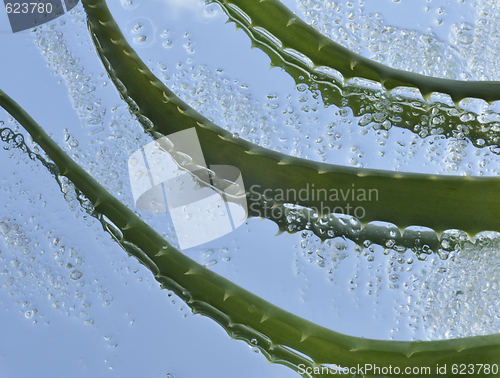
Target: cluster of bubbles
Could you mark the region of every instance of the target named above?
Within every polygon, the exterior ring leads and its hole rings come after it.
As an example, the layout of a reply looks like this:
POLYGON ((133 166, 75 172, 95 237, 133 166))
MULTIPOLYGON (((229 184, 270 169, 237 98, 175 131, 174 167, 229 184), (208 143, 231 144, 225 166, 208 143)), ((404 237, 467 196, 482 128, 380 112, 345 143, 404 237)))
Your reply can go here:
MULTIPOLYGON (((2 183, 2 202, 7 208, 0 220, 0 273, 0 291, 5 291, 12 300, 2 302, 8 307, 11 303, 33 324, 48 324, 55 319, 49 308, 67 317, 79 319, 87 326, 99 325, 100 307, 109 308, 113 302, 113 293, 106 288, 106 279, 85 262, 87 254, 95 254, 95 250, 90 250, 70 231, 63 227, 59 212, 43 211, 51 206, 47 201, 55 201, 58 197, 45 192, 35 193, 30 185, 30 180, 24 179, 14 185, 2 183), (24 214, 19 204, 26 197, 31 210, 24 214)), ((76 39, 80 51, 94 51, 86 26, 85 16, 78 6, 72 13, 71 22, 59 21, 46 24, 33 30, 32 35, 53 76, 60 78, 59 83, 65 86, 79 122, 69 125, 54 124, 54 131, 50 130, 51 125, 43 125, 69 156, 130 208, 135 208, 126 173, 128 157, 150 140, 144 134, 140 125, 122 103, 102 68, 92 72, 84 68, 89 58, 94 62, 93 54, 75 54, 72 47, 76 39)), ((0 129, 5 149, 10 149, 9 157, 15 165, 23 162, 32 167, 30 177, 48 170, 52 175, 75 218, 80 218, 97 240, 106 245, 110 243, 109 237, 102 233, 102 226, 91 217, 94 209, 89 201, 77 191, 74 185, 64 177, 59 175, 42 149, 30 140, 16 133, 20 128, 15 121, 4 113, 1 117, 8 120, 8 125, 0 120, 0 129)), ((124 282, 130 279, 146 282, 151 287, 153 280, 144 269, 138 270, 136 262, 121 254, 112 267, 124 282)), ((170 222, 162 219, 152 222, 164 237, 177 243, 170 222)), ((102 335, 106 345, 114 349, 118 345, 111 331, 102 335)), ((131 326, 135 322, 128 311, 131 326)))
MULTIPOLYGON (((7 219, 0 222, 0 229, 4 244, 9 249, 9 253, 0 257, 3 278, 2 288, 15 298, 15 303, 24 314, 26 318, 32 320, 33 324, 37 324, 39 320, 49 324, 50 320, 44 320, 46 314, 38 310, 37 303, 44 300, 49 302, 52 308, 60 311, 67 316, 73 316, 84 320, 85 324, 92 325, 95 321, 89 317, 88 310, 92 304, 87 298, 83 272, 85 268, 85 263, 78 250, 65 244, 62 237, 57 236, 56 230, 46 231, 45 236, 48 240, 48 249, 42 249, 41 242, 33 242, 23 231, 19 224, 10 221, 7 219), (30 290, 26 291, 27 286, 30 290)), ((29 221, 36 231, 44 227, 36 223, 36 217, 32 216, 29 221)), ((109 305, 114 298, 108 296, 105 300, 105 305, 109 305)))
POLYGON ((444 339, 500 333, 500 317, 498 311, 500 303, 498 292, 500 281, 500 274, 497 267, 500 262, 500 234, 491 232, 478 234, 473 241, 465 240, 449 256, 447 260, 439 262, 432 271, 422 272, 420 279, 419 296, 423 315, 422 322, 430 339, 444 339))
POLYGON ((438 251, 417 251, 396 244, 390 247, 366 243, 358 245, 339 237, 322 241, 310 231, 301 231, 300 260, 325 268, 328 281, 348 287, 351 299, 360 302, 370 301, 374 297, 388 297, 391 290, 401 290, 408 301, 400 300, 394 308, 399 326, 406 324, 414 339, 447 339, 492 334, 500 332, 500 325, 498 289, 500 284, 500 274, 497 268, 500 261, 500 234, 491 232, 480 233, 472 241, 465 233, 451 229, 438 251), (346 269, 352 272, 347 279, 342 274, 346 269), (363 275, 360 271, 369 272, 363 275))
MULTIPOLYGON (((490 1, 472 1, 462 5, 472 8, 476 23, 458 22, 450 26, 450 40, 441 41, 435 33, 426 34, 415 30, 404 29, 389 25, 384 20, 384 14, 365 12, 363 1, 342 3, 325 0, 297 0, 298 15, 326 36, 362 55, 392 67, 437 77, 465 80, 495 80, 498 71, 495 44, 491 39, 491 35, 497 35, 500 23, 493 9, 499 5, 490 1)), ((418 167, 415 171, 427 171, 430 164, 435 168, 445 167, 442 173, 460 174, 497 175, 498 169, 495 165, 485 169, 490 149, 480 149, 487 144, 498 145, 499 116, 498 104, 489 105, 481 100, 466 99, 461 102, 461 107, 472 110, 461 115, 451 138, 445 141, 439 135, 443 133, 448 111, 441 109, 439 103, 426 111, 411 131, 420 137, 419 151, 425 151, 427 167, 418 167), (478 149, 472 149, 466 138, 469 123, 484 129, 485 138, 471 141, 478 149)), ((397 102, 380 92, 379 97, 371 99, 376 109, 364 113, 356 120, 359 126, 369 125, 377 129, 378 142, 383 147, 390 141, 389 132, 394 123, 389 118, 399 115, 387 107, 398 106, 397 102)), ((408 169, 416 159, 400 150, 401 156, 394 161, 402 161, 395 169, 408 169)), ((453 105, 448 96, 436 94, 432 101, 453 105)), ((415 119, 413 111, 403 113, 402 107, 400 117, 415 119)), ((448 10, 444 7, 437 9, 439 14, 445 14, 448 10)), ((385 155, 388 149, 382 148, 380 153, 385 155)), ((406 95, 411 95, 412 90, 405 89, 406 95)), ((352 162, 360 161, 359 157, 353 157, 352 162)), ((498 150, 494 146, 491 151, 496 154, 498 150)), ((416 98, 421 98, 416 91, 416 98)))
MULTIPOLYGON (((61 83, 67 87, 74 107, 80 119, 81 129, 75 129, 74 125, 63 129, 63 140, 66 150, 73 159, 106 188, 130 208, 135 208, 127 174, 129 156, 151 140, 143 133, 141 125, 116 95, 112 85, 108 86, 109 82, 105 72, 87 72, 83 69, 84 57, 75 58, 67 45, 64 35, 87 33, 85 26, 85 17, 81 10, 75 8, 74 22, 70 24, 66 23, 45 25, 34 31, 35 42, 55 75, 59 74, 62 78, 61 83), (102 100, 101 96, 110 96, 115 102, 102 100), (62 30, 66 30, 63 36, 62 30)), ((168 219, 160 219, 158 231, 175 244, 176 239, 173 227, 168 219)), ((143 20, 135 22, 133 30, 141 30, 147 21, 143 20)), ((83 43, 90 49, 94 48, 88 38, 83 43)))
MULTIPOLYGON (((107 308, 113 301, 113 297, 92 273, 85 273, 90 269, 85 260, 85 252, 75 245, 74 235, 67 235, 67 229, 60 225, 55 227, 60 221, 58 212, 48 211, 54 204, 47 202, 52 190, 57 193, 57 184, 53 188, 33 189, 42 179, 46 169, 53 175, 71 211, 89 228, 93 226, 88 217, 88 211, 93 210, 84 199, 76 193, 74 185, 64 177, 57 176, 55 167, 40 155, 32 152, 22 136, 7 128, 1 129, 2 141, 8 145, 4 148, 10 150, 9 158, 18 163, 22 162, 32 169, 3 179, 1 196, 5 211, 0 222, 0 234, 3 246, 0 261, 2 279, 0 286, 10 297, 12 301, 34 325, 42 322, 49 325, 51 317, 47 309, 56 310, 63 315, 82 320, 84 324, 90 326, 94 325, 91 308, 93 304, 101 304, 107 308), (28 202, 30 211, 26 215, 20 203, 28 202)), ((18 127, 11 118, 12 128, 18 127)), ((0 126, 6 126, 1 121, 0 126)))
MULTIPOLYGON (((139 51, 144 61, 148 61, 154 72, 186 103, 218 125, 225 128, 236 136, 266 148, 293 156, 319 161, 361 167, 439 174, 482 175, 496 175, 499 171, 496 162, 488 158, 497 152, 489 148, 480 148, 487 144, 496 144, 498 127, 494 123, 497 119, 494 105, 477 104, 476 100, 464 100, 462 105, 474 110, 460 115, 446 96, 436 94, 432 96, 435 104, 427 105, 417 92, 410 89, 396 90, 389 97, 380 87, 369 95, 359 94, 362 107, 356 116, 349 105, 326 105, 318 90, 304 83, 300 83, 288 93, 266 93, 263 97, 254 86, 231 77, 225 69, 209 63, 210 59, 196 50, 196 33, 182 32, 165 29, 157 32, 158 40, 168 42, 168 49, 175 47, 159 59, 145 48, 139 51), (470 121, 483 126, 486 140, 474 140, 474 145, 467 141, 468 125, 470 121), (411 118, 416 125, 407 130, 396 127, 404 118, 411 118), (457 127, 447 132, 448 138, 443 136, 444 130, 448 127, 449 117, 453 117, 457 127), (424 109, 411 105, 413 96, 428 108, 424 109), (207 64, 194 63, 207 60, 207 64)), ((281 82, 277 73, 275 79, 277 88, 289 85, 281 82)), ((349 84, 362 86, 368 84, 352 79, 349 84)), ((152 45, 151 49, 157 50, 159 45, 152 45)), ((408 46, 406 50, 413 50, 414 46, 408 46)), ((315 10, 322 4, 314 4, 315 10)), ((134 38, 130 33, 129 40, 134 38)))
MULTIPOLYGON (((299 15, 321 32, 330 38, 356 52, 392 67, 437 77, 466 80, 495 80, 498 72, 498 51, 496 47, 499 23, 497 2, 489 0, 460 1, 463 9, 467 5, 475 20, 460 21, 446 26, 449 31, 450 40, 440 40, 434 31, 427 34, 414 30, 404 29, 389 25, 385 22, 383 13, 368 13, 363 9, 364 1, 349 1, 345 3, 326 0, 297 0, 299 15)), ((448 10, 457 5, 446 5, 436 9, 438 15, 433 29, 443 24, 439 15, 446 14, 448 10)), ((423 17, 435 17, 429 13, 431 4, 421 8, 423 17)), ((401 9, 406 4, 401 3, 401 9)))

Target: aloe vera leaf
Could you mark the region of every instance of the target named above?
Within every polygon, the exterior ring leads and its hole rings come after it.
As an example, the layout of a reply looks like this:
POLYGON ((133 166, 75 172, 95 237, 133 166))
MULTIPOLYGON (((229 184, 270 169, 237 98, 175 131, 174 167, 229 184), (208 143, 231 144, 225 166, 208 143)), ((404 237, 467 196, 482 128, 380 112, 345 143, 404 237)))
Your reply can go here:
POLYGON ((392 68, 371 60, 355 53, 326 37, 303 21, 292 12, 278 0, 221 0, 224 4, 229 5, 245 14, 251 20, 250 28, 258 27, 262 28, 279 40, 281 45, 280 50, 291 49, 307 57, 312 61, 313 67, 330 67, 338 71, 343 75, 345 80, 356 77, 372 80, 380 83, 388 90, 401 86, 418 88, 424 98, 428 98, 433 92, 448 93, 456 104, 465 98, 469 97, 482 99, 488 102, 500 100, 500 83, 495 81, 462 81, 431 77, 392 68))
MULTIPOLYGON (((378 200, 367 203, 350 200, 312 197, 311 192, 304 201, 296 197, 294 203, 317 210, 320 215, 333 212, 336 207, 365 206, 366 213, 361 222, 382 221, 394 224, 401 228, 412 226, 423 226, 431 228, 439 233, 447 229, 461 229, 473 235, 482 230, 500 230, 500 207, 499 178, 477 177, 439 176, 411 173, 401 173, 388 171, 347 167, 310 161, 267 150, 243 140, 220 128, 193 110, 173 94, 146 66, 127 42, 109 11, 104 1, 87 0, 82 3, 88 15, 89 27, 99 53, 107 70, 125 100, 133 104, 134 112, 147 131, 155 135, 166 135, 195 127, 207 165, 230 164, 240 169, 247 190, 253 189, 262 196, 267 192, 267 197, 276 198, 276 193, 296 193, 313 185, 317 193, 329 193, 332 188, 346 192, 350 190, 378 190, 378 200)), ((250 216, 262 216, 260 209, 253 211, 250 205, 250 216)))
POLYGON ((359 117, 379 113, 380 123, 387 121, 393 126, 408 129, 424 137, 428 135, 441 135, 462 139, 466 136, 476 147, 493 146, 498 146, 500 126, 499 122, 479 122, 478 114, 439 102, 428 102, 402 95, 381 94, 379 90, 352 84, 343 86, 339 78, 324 70, 315 70, 305 61, 287 53, 280 48, 270 35, 252 27, 248 17, 242 14, 240 10, 221 0, 210 0, 219 5, 231 21, 235 22, 236 26, 247 34, 252 42, 252 48, 257 47, 267 54, 271 60, 271 67, 279 67, 285 70, 295 81, 296 85, 305 84, 314 92, 320 93, 324 106, 336 105, 338 107, 346 107, 351 109, 354 116, 359 117), (461 120, 464 116, 469 120, 465 122, 461 120))
MULTIPOLYGON (((447 364, 447 373, 439 376, 452 377, 451 364, 494 364, 500 361, 500 334, 449 340, 408 342, 373 340, 344 335, 317 325, 283 310, 260 298, 196 263, 175 249, 124 205, 115 198, 68 156, 16 102, 0 90, 0 105, 19 122, 56 165, 60 175, 66 176, 94 206, 95 213, 102 222, 104 227, 125 250, 132 254, 147 266, 162 285, 174 291, 197 313, 208 316, 219 323, 232 337, 243 340, 254 346, 252 339, 258 340, 257 345, 271 362, 281 363, 296 369, 301 365, 312 368, 324 364, 335 364, 346 367, 370 364, 380 367, 432 367, 447 364), (310 357, 312 362, 295 351, 310 357)), ((330 374, 310 374, 314 377, 326 377, 330 374)))

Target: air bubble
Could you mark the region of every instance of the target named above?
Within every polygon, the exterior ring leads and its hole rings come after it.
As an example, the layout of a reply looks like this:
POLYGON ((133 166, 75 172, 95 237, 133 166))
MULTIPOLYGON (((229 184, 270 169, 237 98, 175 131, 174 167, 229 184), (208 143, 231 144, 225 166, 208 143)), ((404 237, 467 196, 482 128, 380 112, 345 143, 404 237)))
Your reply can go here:
POLYGON ((79 271, 77 270, 75 270, 70 273, 70 278, 74 280, 77 280, 81 278, 83 274, 79 271))

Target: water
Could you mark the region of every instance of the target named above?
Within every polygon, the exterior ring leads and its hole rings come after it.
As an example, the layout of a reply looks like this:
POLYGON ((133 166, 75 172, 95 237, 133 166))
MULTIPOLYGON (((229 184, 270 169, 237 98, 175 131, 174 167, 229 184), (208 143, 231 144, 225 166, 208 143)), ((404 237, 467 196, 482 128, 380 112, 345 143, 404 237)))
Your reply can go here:
MULTIPOLYGON (((290 369, 265 364, 263 357, 249 351, 243 343, 232 343, 219 327, 207 319, 191 316, 190 309, 171 293, 160 290, 147 269, 125 255, 80 204, 73 186, 63 179, 60 186, 43 165, 15 147, 2 152, 2 203, 6 205, 0 223, 4 247, 0 247, 0 314, 14 326, 9 341, 14 344, 18 328, 30 336, 42 335, 23 351, 39 358, 39 369, 48 368, 56 355, 60 371, 94 372, 99 376, 116 372, 185 375, 225 376, 237 365, 249 376, 296 376, 290 369), (68 351, 63 340, 66 333, 88 347, 68 351), (51 354, 42 348, 43 332, 55 333, 51 354), (197 354, 197 367, 175 361, 189 360, 197 354), (215 362, 224 355, 227 367, 215 362), (142 364, 146 357, 155 364, 142 364)), ((385 108, 356 117, 348 106, 324 106, 322 97, 306 85, 296 85, 288 74, 276 68, 269 70, 269 58, 257 49, 250 51, 250 39, 241 31, 235 32, 217 5, 205 6, 198 1, 169 3, 126 1, 110 5, 129 41, 156 75, 184 101, 220 126, 248 141, 293 156, 351 166, 443 174, 498 175, 498 157, 493 150, 469 143, 459 136, 446 139, 438 135, 423 135, 386 123, 385 108)), ((473 243, 458 233, 439 255, 411 250, 394 244, 358 244, 336 237, 322 243, 312 231, 276 236, 277 226, 269 220, 248 219, 245 225, 228 235, 186 253, 195 260, 275 304, 329 328, 352 335, 396 340, 439 339, 496 333, 499 327, 497 290, 498 241, 497 234, 482 235, 473 243)), ((15 38, 19 47, 5 63, 4 72, 12 72, 3 88, 20 102, 56 140, 82 166, 127 206, 134 209, 126 168, 129 155, 150 141, 119 97, 93 51, 80 6, 71 15, 28 34, 1 36, 6 47, 15 38)), ((429 3, 430 22, 405 28, 394 19, 390 10, 406 7, 404 2, 392 3, 378 17, 368 5, 315 1, 287 2, 297 14, 360 53, 396 67, 443 77, 483 80, 495 78, 495 44, 487 39, 499 24, 493 11, 484 14, 489 2, 465 2, 458 8, 471 7, 478 10, 465 20, 453 14, 455 7, 429 3), (398 58, 396 51, 412 51, 411 60, 398 58), (475 54, 480 47, 488 54, 475 54)), ((175 245, 175 233, 168 215, 136 212, 175 245)), ((498 120, 497 103, 490 106, 471 100, 466 106, 485 122, 498 120)), ((10 363, 6 370, 27 376, 29 368, 10 363)), ((17 132, 19 128, 2 112, 3 125, 17 132)), ((15 361, 15 347, 12 352, 2 350, 3 361, 15 361)), ((28 146, 43 155, 27 138, 28 146)))

